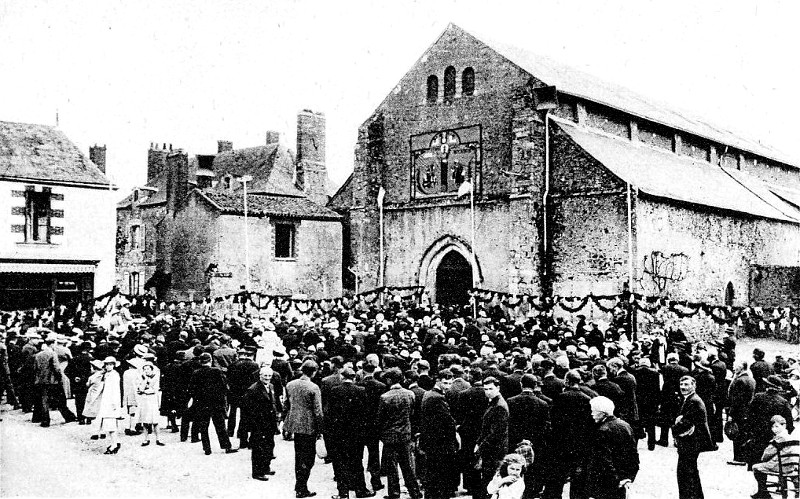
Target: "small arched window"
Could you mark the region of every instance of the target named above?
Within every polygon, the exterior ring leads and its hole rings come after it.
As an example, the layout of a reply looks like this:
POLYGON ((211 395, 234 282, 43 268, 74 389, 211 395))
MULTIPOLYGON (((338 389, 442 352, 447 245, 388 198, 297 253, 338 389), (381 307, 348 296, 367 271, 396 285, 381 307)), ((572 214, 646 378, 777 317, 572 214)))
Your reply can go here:
POLYGON ((726 287, 725 294, 725 306, 731 306, 734 304, 735 292, 733 284, 729 282, 726 287))
POLYGON ((462 73, 462 96, 470 96, 474 95, 474 88, 475 78, 474 69, 468 66, 462 73))
POLYGON ((437 102, 438 96, 438 77, 434 75, 430 75, 427 80, 427 100, 428 104, 433 104, 437 102))
POLYGON ((456 92, 456 69, 452 66, 448 66, 445 71, 444 76, 444 103, 452 103, 456 92))

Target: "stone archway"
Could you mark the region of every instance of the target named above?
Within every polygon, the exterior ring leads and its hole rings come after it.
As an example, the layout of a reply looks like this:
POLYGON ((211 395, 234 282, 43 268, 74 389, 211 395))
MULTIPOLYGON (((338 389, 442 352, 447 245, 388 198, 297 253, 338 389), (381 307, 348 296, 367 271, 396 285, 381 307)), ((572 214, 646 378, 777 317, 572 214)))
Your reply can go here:
POLYGON ((468 261, 457 251, 449 251, 442 258, 436 270, 436 302, 443 306, 462 305, 468 303, 469 297, 468 293, 472 285, 472 268, 468 261))
POLYGON ((479 285, 484 280, 477 258, 473 259, 471 248, 467 243, 455 236, 444 236, 433 243, 425 253, 420 264, 418 275, 418 285, 425 287, 432 301, 439 303, 438 292, 441 285, 448 295, 445 301, 450 301, 454 292, 457 296, 461 293, 458 289, 463 289, 464 294, 472 285, 472 273, 475 273, 475 282, 479 285), (441 270, 442 281, 438 283, 441 270), (446 278, 448 273, 452 278, 446 278))

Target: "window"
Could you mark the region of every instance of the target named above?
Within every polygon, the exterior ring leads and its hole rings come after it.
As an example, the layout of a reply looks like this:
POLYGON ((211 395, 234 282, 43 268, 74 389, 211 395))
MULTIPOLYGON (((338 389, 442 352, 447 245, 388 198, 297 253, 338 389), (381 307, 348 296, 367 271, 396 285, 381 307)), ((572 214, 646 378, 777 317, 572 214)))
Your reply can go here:
POLYGON ((132 225, 130 228, 130 246, 131 250, 139 249, 140 245, 140 225, 132 225))
POLYGON ((468 67, 462 72, 462 96, 470 96, 474 95, 474 87, 475 79, 474 68, 468 67))
POLYGON ((275 258, 296 258, 295 237, 295 227, 293 224, 279 223, 275 225, 275 258))
POLYGON ((427 82, 427 100, 428 104, 435 104, 438 98, 438 77, 434 75, 429 75, 427 82))
POLYGON ((446 68, 444 76, 444 103, 452 103, 456 92, 456 70, 452 65, 446 68))
POLYGON ((139 190, 137 189, 136 188, 133 192, 133 200, 134 202, 138 202, 139 198, 139 190))
POLYGON ((139 272, 132 272, 129 276, 129 294, 134 295, 140 295, 140 276, 139 272))
POLYGON ((25 217, 26 221, 25 228, 25 238, 26 242, 49 242, 50 214, 50 192, 44 192, 26 191, 26 200, 25 217))
POLYGON ((231 190, 231 177, 229 176, 225 176, 223 179, 223 183, 224 189, 229 190, 231 190))
POLYGON ((724 301, 726 306, 732 306, 734 303, 735 295, 735 291, 732 282, 728 282, 725 291, 725 296, 724 301))

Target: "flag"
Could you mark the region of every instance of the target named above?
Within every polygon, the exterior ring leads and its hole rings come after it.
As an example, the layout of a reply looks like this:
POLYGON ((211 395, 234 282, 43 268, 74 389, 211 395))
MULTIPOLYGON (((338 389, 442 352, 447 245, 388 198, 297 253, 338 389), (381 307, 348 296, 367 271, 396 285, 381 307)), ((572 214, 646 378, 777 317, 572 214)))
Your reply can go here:
POLYGON ((457 193, 457 197, 461 197, 471 193, 473 188, 471 183, 468 181, 464 181, 460 186, 457 193))
POLYGON ((382 187, 380 187, 377 197, 377 199, 378 205, 382 207, 383 205, 386 190, 382 187))

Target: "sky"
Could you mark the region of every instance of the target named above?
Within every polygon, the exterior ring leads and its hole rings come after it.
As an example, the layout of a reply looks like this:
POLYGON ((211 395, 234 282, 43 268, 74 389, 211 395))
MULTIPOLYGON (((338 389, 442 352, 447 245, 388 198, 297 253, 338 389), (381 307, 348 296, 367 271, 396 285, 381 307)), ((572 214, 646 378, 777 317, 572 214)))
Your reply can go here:
POLYGON ((272 0, 70 1, 0 0, 0 120, 44 124, 57 125, 86 154, 93 143, 107 145, 107 174, 119 187, 120 198, 146 181, 146 156, 151 142, 167 143, 193 154, 216 153, 217 140, 231 140, 235 148, 263 145, 267 129, 280 131, 287 145, 294 148, 297 112, 305 108, 325 113, 327 121, 327 166, 332 182, 338 186, 351 174, 357 130, 451 21, 469 31, 544 55, 721 126, 794 154, 800 111, 798 63, 800 2, 713 0, 634 1, 470 1, 272 0))

